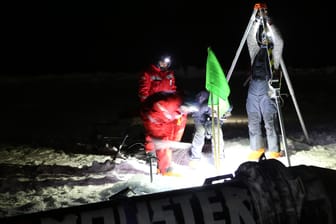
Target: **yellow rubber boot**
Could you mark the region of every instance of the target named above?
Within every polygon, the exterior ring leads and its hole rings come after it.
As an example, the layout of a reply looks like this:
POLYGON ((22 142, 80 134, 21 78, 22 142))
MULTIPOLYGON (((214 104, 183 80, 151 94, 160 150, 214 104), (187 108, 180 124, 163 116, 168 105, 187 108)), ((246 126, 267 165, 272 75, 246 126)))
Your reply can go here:
POLYGON ((248 160, 259 160, 262 155, 265 151, 265 150, 264 148, 260 148, 260 149, 253 151, 248 155, 248 160))
POLYGON ((269 159, 274 159, 284 156, 279 152, 268 152, 266 157, 269 159))

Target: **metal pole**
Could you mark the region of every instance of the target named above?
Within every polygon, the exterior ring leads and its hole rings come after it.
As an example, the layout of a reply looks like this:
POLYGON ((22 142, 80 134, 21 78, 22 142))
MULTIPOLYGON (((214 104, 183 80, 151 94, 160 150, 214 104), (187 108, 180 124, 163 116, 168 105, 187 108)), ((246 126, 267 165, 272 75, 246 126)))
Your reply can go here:
MULTIPOLYGON (((219 164, 218 166, 218 162, 217 145, 218 145, 217 138, 215 135, 215 125, 214 121, 215 117, 213 97, 214 97, 212 92, 210 93, 211 105, 211 118, 212 116, 211 123, 212 141, 211 143, 212 147, 214 162, 215 167, 218 171, 219 164)), ((218 104, 217 107, 219 107, 218 104)))
POLYGON ((294 91, 292 87, 288 73, 284 62, 282 57, 281 56, 280 62, 281 68, 283 72, 288 88, 294 104, 299 120, 305 136, 307 143, 309 143, 310 145, 311 142, 309 138, 308 133, 305 126, 303 119, 301 115, 300 110, 297 103, 295 96, 294 91))
POLYGON ((290 160, 287 148, 288 148, 286 137, 285 129, 284 125, 282 112, 280 108, 279 97, 280 99, 280 89, 276 89, 275 92, 276 95, 275 96, 276 105, 278 114, 278 118, 280 126, 282 140, 286 157, 287 158, 288 166, 291 166, 290 160))
POLYGON ((149 157, 149 161, 150 171, 150 181, 152 184, 153 180, 153 176, 152 163, 152 157, 149 157))
POLYGON ((152 184, 153 180, 153 166, 152 168, 153 164, 153 160, 151 159, 155 159, 158 160, 156 156, 152 155, 152 153, 147 153, 147 158, 145 158, 149 161, 150 173, 150 181, 152 184))
POLYGON ((255 19, 256 14, 258 10, 256 9, 254 9, 249 21, 249 22, 244 34, 239 46, 239 47, 236 53, 233 61, 229 70, 226 78, 229 83, 229 81, 231 76, 234 68, 238 59, 245 42, 255 19))
POLYGON ((219 127, 220 129, 219 118, 220 114, 219 103, 217 106, 217 116, 215 117, 213 117, 212 121, 215 122, 216 127, 215 125, 216 131, 214 132, 215 134, 215 136, 212 136, 216 139, 215 150, 215 157, 216 161, 215 162, 217 171, 218 173, 221 166, 220 161, 220 142, 219 127))

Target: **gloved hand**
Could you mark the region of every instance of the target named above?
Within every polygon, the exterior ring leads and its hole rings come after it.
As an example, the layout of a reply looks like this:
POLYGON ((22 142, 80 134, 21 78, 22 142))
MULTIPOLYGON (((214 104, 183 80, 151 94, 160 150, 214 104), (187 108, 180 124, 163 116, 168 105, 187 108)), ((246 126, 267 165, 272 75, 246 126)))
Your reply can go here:
POLYGON ((268 94, 271 99, 275 99, 276 97, 276 91, 274 87, 270 84, 269 85, 269 89, 268 94))
POLYGON ((155 151, 149 151, 151 152, 146 152, 146 155, 147 159, 155 158, 156 160, 156 156, 155 151))
POLYGON ((231 113, 233 109, 233 106, 230 106, 229 108, 222 117, 222 119, 226 119, 232 115, 231 113))
POLYGON ((196 112, 200 109, 195 106, 191 104, 187 105, 189 104, 185 104, 181 106, 180 109, 183 113, 187 113, 187 114, 196 112))

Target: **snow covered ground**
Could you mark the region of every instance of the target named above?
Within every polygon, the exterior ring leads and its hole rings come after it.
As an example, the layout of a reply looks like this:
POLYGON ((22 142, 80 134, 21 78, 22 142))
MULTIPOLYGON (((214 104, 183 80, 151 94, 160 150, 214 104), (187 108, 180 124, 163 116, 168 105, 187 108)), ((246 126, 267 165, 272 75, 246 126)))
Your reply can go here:
MULTIPOLYGON (((232 115, 223 126, 225 143, 225 158, 220 169, 215 169, 209 152, 204 152, 204 164, 195 170, 186 166, 188 159, 188 150, 176 150, 173 155, 176 165, 183 175, 182 177, 172 177, 150 176, 150 167, 141 150, 120 151, 123 157, 119 156, 114 160, 115 151, 104 149, 104 146, 94 147, 97 142, 89 138, 93 132, 97 138, 97 133, 101 133, 105 136, 111 136, 117 132, 119 137, 114 146, 118 147, 125 130, 131 133, 132 129, 137 133, 135 142, 141 143, 141 130, 136 112, 137 108, 135 86, 136 88, 136 76, 119 75, 117 79, 101 75, 81 76, 79 84, 77 76, 70 85, 69 79, 51 77, 38 81, 29 79, 18 81, 10 79, 5 80, 4 88, 14 88, 13 99, 5 101, 4 111, 6 115, 1 120, 3 125, 1 131, 3 144, 0 148, 0 217, 11 216, 74 206, 109 200, 111 196, 128 187, 132 189, 131 194, 137 195, 202 185, 205 179, 213 176, 234 173, 241 163, 246 162, 249 151, 246 117, 244 110, 246 88, 242 86, 244 77, 235 73, 231 81, 231 101, 234 107, 232 115), (121 86, 132 81, 126 91, 121 86), (50 88, 49 83, 55 83, 55 78, 57 83, 54 88, 50 88), (122 88, 125 95, 117 94, 122 88), (15 140, 19 143, 9 144, 15 140), (92 132, 92 124, 96 125, 92 132), (117 81, 120 86, 113 84, 117 81)), ((336 170, 336 128, 335 109, 328 103, 333 93, 332 89, 335 82, 335 69, 325 69, 323 70, 290 70, 292 82, 311 143, 307 143, 289 95, 284 96, 285 104, 283 109, 287 138, 289 156, 278 159, 287 166, 308 165, 336 170)), ((185 75, 180 84, 189 95, 203 88, 203 79, 198 76, 185 75), (198 84, 185 85, 191 81, 198 84)), ((190 143, 192 131, 192 121, 190 120, 183 139, 184 142, 190 143)))

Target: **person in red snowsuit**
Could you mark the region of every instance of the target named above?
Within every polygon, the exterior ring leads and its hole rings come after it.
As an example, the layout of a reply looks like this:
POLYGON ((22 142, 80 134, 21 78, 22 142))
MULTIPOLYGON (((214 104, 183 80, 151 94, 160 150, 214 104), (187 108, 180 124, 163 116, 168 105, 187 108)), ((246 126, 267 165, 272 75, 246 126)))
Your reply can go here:
POLYGON ((159 60, 157 65, 152 64, 149 69, 142 73, 139 82, 139 88, 138 93, 141 104, 140 115, 144 125, 145 131, 145 151, 148 153, 155 151, 157 159, 158 169, 158 173, 165 175, 174 175, 172 168, 172 151, 169 147, 160 148, 156 148, 153 139, 175 141, 180 141, 183 135, 187 119, 187 114, 182 112, 181 107, 182 103, 183 103, 181 95, 176 91, 175 76, 174 71, 170 69, 170 57, 161 57, 159 60))

